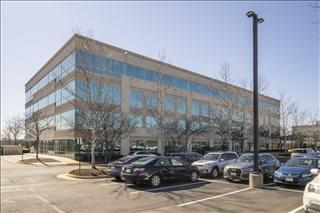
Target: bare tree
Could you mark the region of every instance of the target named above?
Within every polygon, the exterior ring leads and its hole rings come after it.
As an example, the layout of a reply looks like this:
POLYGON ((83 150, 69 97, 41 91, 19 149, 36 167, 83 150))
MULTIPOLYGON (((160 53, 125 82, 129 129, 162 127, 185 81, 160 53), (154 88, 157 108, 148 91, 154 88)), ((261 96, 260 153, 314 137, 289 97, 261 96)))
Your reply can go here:
POLYGON ((160 142, 159 147, 160 154, 164 154, 164 143, 165 135, 167 130, 166 125, 166 119, 168 115, 166 111, 166 97, 171 86, 170 83, 166 77, 165 71, 166 63, 166 56, 164 52, 159 54, 159 59, 161 62, 155 66, 155 80, 152 84, 152 91, 144 93, 144 102, 145 108, 148 114, 154 119, 156 124, 154 128, 156 136, 157 136, 160 142))
POLYGON ((307 122, 311 125, 315 125, 318 120, 319 122, 320 118, 320 116, 319 118, 320 114, 319 109, 308 109, 306 112, 307 122))
MULTIPOLYGON (((120 99, 117 101, 114 92, 116 89, 117 82, 114 78, 102 79, 97 78, 90 68, 90 59, 91 59, 95 49, 95 41, 90 38, 81 40, 81 50, 78 51, 77 63, 79 71, 77 75, 81 77, 81 79, 78 83, 71 86, 61 80, 59 80, 73 100, 69 101, 76 109, 76 120, 74 124, 75 131, 79 130, 82 132, 82 136, 91 144, 91 164, 92 168, 95 168, 96 162, 95 155, 95 151, 98 141, 104 141, 105 151, 105 160, 108 160, 110 156, 111 148, 127 133, 132 129, 128 123, 127 115, 121 112, 120 99)), ((105 68, 107 69, 106 72, 112 72, 112 64, 105 68)))
MULTIPOLYGON (((300 110, 298 105, 297 102, 293 102, 292 105, 292 115, 291 113, 292 122, 293 126, 298 126, 303 124, 306 118, 307 112, 306 110, 300 110)), ((293 137, 299 145, 299 147, 301 147, 305 137, 304 131, 303 133, 299 128, 295 128, 297 129, 292 129, 292 135, 293 137)))
MULTIPOLYGON (((281 136, 282 136, 284 140, 284 144, 285 152, 287 149, 286 144, 288 133, 289 135, 290 130, 289 128, 290 116, 292 113, 292 101, 290 97, 286 97, 286 95, 285 91, 281 90, 283 91, 279 91, 280 101, 280 126, 281 136)), ((278 147, 279 146, 281 145, 281 141, 280 139, 278 147)))
POLYGON ((232 141, 232 128, 234 124, 234 118, 233 120, 235 114, 239 108, 237 104, 236 99, 233 92, 234 92, 231 83, 234 82, 232 73, 230 69, 230 63, 225 62, 221 64, 221 69, 218 77, 222 82, 221 87, 220 85, 220 90, 217 95, 219 104, 220 104, 221 108, 218 113, 213 113, 213 117, 214 123, 216 123, 219 130, 216 132, 221 138, 223 144, 228 143, 228 150, 232 150, 233 146, 232 141))
POLYGON ((7 140, 9 144, 10 144, 13 137, 12 136, 10 129, 8 125, 7 125, 3 127, 2 132, 2 140, 7 140))
MULTIPOLYGON (((38 156, 39 150, 39 145, 42 134, 50 127, 50 122, 51 124, 50 118, 46 118, 41 116, 40 111, 32 113, 32 114, 25 122, 24 129, 26 136, 33 141, 33 145, 35 149, 36 153, 36 159, 40 160, 38 156)), ((24 121, 22 120, 21 120, 22 122, 24 121)))
POLYGON ((201 127, 199 123, 195 122, 190 118, 186 118, 183 123, 180 118, 179 119, 175 119, 175 121, 170 126, 166 127, 167 131, 166 132, 167 137, 173 142, 173 144, 180 146, 178 147, 183 147, 186 151, 187 152, 191 152, 192 150, 192 141, 193 137, 196 137, 205 134, 209 133, 209 126, 207 127, 201 127))
POLYGON ((7 121, 7 125, 6 123, 9 133, 10 131, 10 135, 14 138, 13 139, 15 145, 17 144, 17 140, 19 136, 23 133, 23 126, 21 124, 21 120, 23 119, 17 116, 16 116, 7 121))

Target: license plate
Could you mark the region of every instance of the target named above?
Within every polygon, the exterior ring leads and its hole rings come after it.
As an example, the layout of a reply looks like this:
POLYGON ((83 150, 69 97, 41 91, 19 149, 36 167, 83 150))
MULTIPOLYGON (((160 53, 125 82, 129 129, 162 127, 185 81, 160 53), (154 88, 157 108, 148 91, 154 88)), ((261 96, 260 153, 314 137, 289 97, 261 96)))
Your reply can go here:
POLYGON ((285 178, 285 181, 289 182, 293 182, 293 178, 285 178))
POLYGON ((231 172, 230 175, 233 176, 237 176, 237 173, 233 172, 231 172))
POLYGON ((127 173, 131 173, 131 169, 126 169, 125 172, 127 173))

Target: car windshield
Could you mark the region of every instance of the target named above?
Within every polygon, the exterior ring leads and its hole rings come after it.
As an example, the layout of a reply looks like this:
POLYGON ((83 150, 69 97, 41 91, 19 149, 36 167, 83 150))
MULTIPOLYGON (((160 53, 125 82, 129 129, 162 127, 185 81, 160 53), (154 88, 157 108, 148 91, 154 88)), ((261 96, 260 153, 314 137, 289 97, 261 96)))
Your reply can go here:
POLYGON ((239 163, 253 163, 253 155, 241 155, 237 160, 236 162, 239 163))
POLYGON ((141 158, 133 162, 132 164, 137 165, 144 165, 148 163, 154 159, 156 158, 154 157, 145 157, 141 158))
POLYGON ((293 158, 289 160, 285 165, 285 166, 290 167, 300 167, 311 168, 315 168, 316 166, 316 161, 315 159, 303 158, 293 158))
POLYGON ((209 153, 205 155, 204 155, 202 159, 205 160, 218 160, 220 155, 220 154, 213 153, 209 153))

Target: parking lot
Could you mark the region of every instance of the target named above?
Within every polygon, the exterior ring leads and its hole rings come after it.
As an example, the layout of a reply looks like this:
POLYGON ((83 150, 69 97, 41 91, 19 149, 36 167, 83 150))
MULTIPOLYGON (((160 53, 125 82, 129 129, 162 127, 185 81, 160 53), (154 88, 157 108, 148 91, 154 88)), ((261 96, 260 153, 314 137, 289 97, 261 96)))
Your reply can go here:
POLYGON ((263 189, 250 189, 247 184, 230 182, 220 179, 201 178, 198 182, 193 183, 189 182, 176 182, 166 183, 157 188, 153 188, 146 186, 137 186, 116 181, 110 178, 104 179, 77 180, 57 178, 57 175, 65 173, 76 167, 68 166, 59 166, 53 167, 22 165, 7 161, 2 156, 1 193, 1 208, 2 212, 57 212, 61 213, 66 212, 303 212, 301 207, 302 203, 303 188, 277 186, 271 182, 267 183, 263 189))

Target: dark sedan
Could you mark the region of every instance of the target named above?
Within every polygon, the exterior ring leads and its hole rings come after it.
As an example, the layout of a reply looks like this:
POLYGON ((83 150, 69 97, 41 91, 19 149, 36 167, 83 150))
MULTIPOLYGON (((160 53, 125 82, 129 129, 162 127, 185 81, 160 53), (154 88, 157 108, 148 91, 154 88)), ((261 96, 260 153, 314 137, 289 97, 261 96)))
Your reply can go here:
POLYGON ((193 182, 197 181, 199 177, 199 173, 197 168, 185 164, 177 159, 170 157, 145 157, 123 167, 122 173, 121 174, 121 178, 126 181, 136 184, 141 183, 148 183, 154 187, 158 187, 163 181, 172 180, 185 179, 189 179, 193 182))
POLYGON ((108 175, 117 179, 118 180, 122 179, 121 178, 121 171, 123 166, 127 164, 129 164, 139 159, 146 157, 146 155, 128 155, 121 158, 116 161, 109 163, 107 167, 107 175, 108 175))
POLYGON ((312 175, 310 170, 314 168, 320 168, 320 159, 314 158, 305 157, 301 158, 293 158, 288 161, 285 165, 280 167, 276 172, 275 170, 274 178, 274 182, 280 184, 301 185, 305 185, 314 178, 314 175, 312 175))

